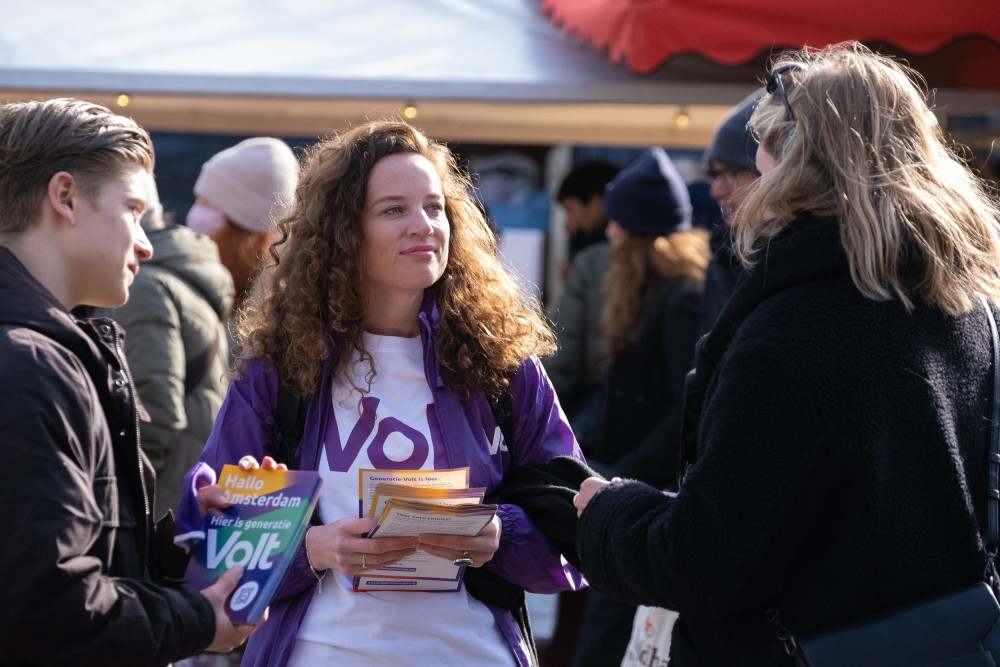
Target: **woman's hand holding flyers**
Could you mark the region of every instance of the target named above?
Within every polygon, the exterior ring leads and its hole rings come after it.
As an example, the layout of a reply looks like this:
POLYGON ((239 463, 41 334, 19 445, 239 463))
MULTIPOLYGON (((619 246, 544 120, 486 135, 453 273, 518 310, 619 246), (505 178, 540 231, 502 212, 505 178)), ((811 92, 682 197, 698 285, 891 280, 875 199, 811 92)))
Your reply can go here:
POLYGON ((306 543, 308 560, 315 570, 332 569, 348 576, 353 576, 394 563, 416 552, 418 545, 418 537, 387 537, 364 538, 375 524, 375 518, 361 518, 347 517, 323 526, 316 526, 308 531, 306 543))
POLYGON ((419 535, 419 548, 428 553, 453 561, 464 561, 472 567, 480 567, 492 559, 499 546, 502 523, 500 517, 495 515, 479 536, 472 537, 431 533, 427 533, 419 535))

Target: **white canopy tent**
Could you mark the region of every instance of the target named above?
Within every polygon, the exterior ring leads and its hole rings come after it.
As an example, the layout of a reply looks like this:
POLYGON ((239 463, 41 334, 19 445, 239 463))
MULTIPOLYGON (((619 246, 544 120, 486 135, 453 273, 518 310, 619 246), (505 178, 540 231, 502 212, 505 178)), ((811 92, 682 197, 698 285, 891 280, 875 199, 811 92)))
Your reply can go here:
MULTIPOLYGON (((121 92, 130 95, 129 113, 147 128, 159 130, 310 135, 362 119, 398 113, 410 103, 418 110, 418 124, 434 137, 491 143, 704 146, 724 112, 754 89, 764 69, 758 63, 724 68, 692 54, 679 55, 651 75, 635 75, 554 26, 542 12, 540 0, 135 0, 39 0, 35 2, 0 1, 0 101, 70 94, 113 105, 121 92)), ((951 113, 1000 109, 1000 91, 938 90, 937 101, 951 113)))
MULTIPOLYGON (((541 0, 88 0, 39 0, 32 2, 0 0, 0 102, 71 95, 117 108, 152 131, 291 136, 314 136, 368 119, 400 114, 409 105, 418 113, 412 122, 436 139, 472 143, 556 146, 546 172, 552 180, 568 169, 570 145, 703 148, 727 110, 760 85, 761 63, 726 68, 694 55, 679 55, 653 74, 638 76, 562 31, 541 12, 541 0)), ((1000 109, 1000 91, 940 90, 936 100, 952 112, 1000 109)), ((557 255, 564 244, 557 211, 550 245, 557 255)))
MULTIPOLYGON (((152 131, 314 136, 371 118, 399 115, 408 104, 416 108, 415 124, 437 139, 486 144, 535 144, 561 146, 552 152, 550 175, 560 176, 569 167, 569 144, 703 147, 726 110, 756 86, 751 76, 742 84, 687 83, 637 76, 572 38, 542 15, 539 0, 298 0, 292 3, 263 0, 175 0, 171 2, 95 0, 85 3, 57 0, 28 3, 0 0, 4 20, 0 22, 0 101, 76 96, 115 107, 128 96, 127 108, 119 108, 152 131), (683 128, 674 122, 682 106, 690 122, 683 128)), ((545 239, 538 230, 509 230, 504 239, 513 248, 507 253, 534 284, 543 284, 542 266, 559 264, 540 255, 545 239)), ((558 258, 564 247, 559 212, 555 211, 551 249, 558 258)))
POLYGON ((741 99, 757 85, 752 76, 739 83, 667 80, 664 76, 636 76, 564 33, 542 14, 539 0, 300 0, 291 3, 262 0, 175 0, 171 2, 104 0, 42 0, 32 3, 2 0, 4 21, 0 22, 0 99, 9 100, 68 94, 113 105, 120 92, 130 94, 129 113, 149 129, 220 132, 314 134, 361 119, 399 113, 406 104, 415 104, 420 127, 436 137, 495 143, 560 143, 702 146, 727 108, 741 99), (683 129, 674 122, 682 106, 690 122, 683 129))

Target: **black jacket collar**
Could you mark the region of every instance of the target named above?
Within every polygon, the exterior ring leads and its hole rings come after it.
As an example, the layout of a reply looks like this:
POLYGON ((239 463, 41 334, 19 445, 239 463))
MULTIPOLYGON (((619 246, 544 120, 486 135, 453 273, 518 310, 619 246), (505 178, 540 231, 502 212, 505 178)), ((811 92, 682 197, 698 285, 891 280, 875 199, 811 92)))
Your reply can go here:
POLYGON ((840 227, 837 219, 802 216, 790 223, 758 252, 758 262, 753 268, 742 273, 729 300, 721 312, 711 331, 700 339, 695 350, 695 368, 688 374, 685 390, 680 470, 680 475, 697 456, 697 431, 707 390, 716 368, 741 324, 759 304, 790 287, 826 279, 849 271, 849 264, 840 239, 840 227))

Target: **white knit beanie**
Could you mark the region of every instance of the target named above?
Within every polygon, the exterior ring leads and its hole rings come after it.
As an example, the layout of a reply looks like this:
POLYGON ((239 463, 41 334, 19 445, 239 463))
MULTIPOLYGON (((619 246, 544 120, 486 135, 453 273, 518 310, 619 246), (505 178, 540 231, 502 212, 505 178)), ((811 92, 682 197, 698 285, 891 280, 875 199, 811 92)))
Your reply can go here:
POLYGON ((220 210, 231 221, 246 230, 259 233, 270 231, 293 203, 298 177, 298 162, 288 145, 279 139, 267 137, 255 137, 243 141, 232 147, 217 153, 204 164, 194 187, 195 195, 203 197, 220 210))

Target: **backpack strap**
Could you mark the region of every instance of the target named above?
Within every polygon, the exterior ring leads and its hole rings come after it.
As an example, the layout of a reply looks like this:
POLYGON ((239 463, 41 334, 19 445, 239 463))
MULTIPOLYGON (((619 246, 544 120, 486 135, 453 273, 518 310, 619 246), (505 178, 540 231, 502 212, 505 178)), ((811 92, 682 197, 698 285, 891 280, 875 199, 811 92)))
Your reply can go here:
POLYGON ((513 411, 510 390, 508 389, 499 398, 488 396, 488 401, 494 418, 508 447, 512 447, 514 442, 513 433, 513 411))
POLYGON ((275 416, 277 435, 277 441, 275 451, 275 458, 278 463, 285 463, 291 469, 297 469, 299 464, 297 453, 298 447, 303 436, 308 402, 300 400, 297 388, 293 385, 281 382, 278 389, 277 404, 277 411, 275 416))
MULTIPOLYGON (((478 600, 507 609, 516 621, 523 637, 530 667, 538 667, 539 663, 537 650, 532 633, 524 589, 484 569, 465 569, 464 580, 468 593, 478 600)), ((512 449, 514 441, 513 429, 514 419, 510 388, 499 397, 487 397, 494 418, 508 447, 512 449)))
MULTIPOLYGON (((294 385, 281 382, 278 389, 277 404, 277 410, 275 416, 277 439, 274 458, 276 462, 286 464, 291 471, 299 468, 299 460, 297 456, 297 451, 303 436, 308 405, 308 401, 301 401, 297 389, 294 385)), ((311 513, 310 525, 323 525, 318 510, 311 513)))

